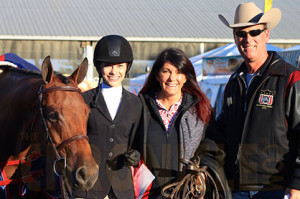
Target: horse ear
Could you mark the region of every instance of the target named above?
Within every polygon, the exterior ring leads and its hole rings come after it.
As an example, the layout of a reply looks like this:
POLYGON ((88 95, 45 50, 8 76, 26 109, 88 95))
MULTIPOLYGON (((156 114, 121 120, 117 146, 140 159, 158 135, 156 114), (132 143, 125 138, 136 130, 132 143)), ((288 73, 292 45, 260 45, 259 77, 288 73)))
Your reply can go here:
POLYGON ((53 75, 53 68, 50 60, 50 56, 47 56, 44 60, 42 64, 42 76, 44 83, 45 84, 49 84, 51 82, 53 75))
POLYGON ((78 84, 80 84, 84 79, 86 75, 88 67, 88 62, 87 58, 85 58, 80 65, 72 74, 70 77, 78 84))

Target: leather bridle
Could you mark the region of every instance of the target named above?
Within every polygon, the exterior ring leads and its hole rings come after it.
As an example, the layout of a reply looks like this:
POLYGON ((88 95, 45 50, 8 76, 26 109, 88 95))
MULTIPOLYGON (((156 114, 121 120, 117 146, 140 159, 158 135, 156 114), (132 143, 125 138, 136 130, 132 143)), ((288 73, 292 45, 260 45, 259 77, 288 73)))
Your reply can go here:
POLYGON ((66 157, 64 157, 60 156, 59 152, 63 149, 65 145, 69 144, 77 140, 84 139, 89 140, 88 136, 83 134, 76 135, 69 138, 63 141, 57 146, 54 143, 50 135, 47 125, 46 120, 43 114, 42 98, 44 93, 50 92, 53 91, 64 91, 77 92, 81 93, 81 91, 78 87, 68 86, 54 86, 46 88, 44 88, 42 84, 38 92, 39 108, 42 120, 42 124, 46 133, 47 138, 50 143, 53 147, 56 156, 56 160, 54 161, 53 168, 54 172, 57 176, 61 176, 62 174, 62 170, 59 174, 56 169, 56 165, 58 161, 62 161, 63 163, 63 169, 67 168, 66 167, 66 157))

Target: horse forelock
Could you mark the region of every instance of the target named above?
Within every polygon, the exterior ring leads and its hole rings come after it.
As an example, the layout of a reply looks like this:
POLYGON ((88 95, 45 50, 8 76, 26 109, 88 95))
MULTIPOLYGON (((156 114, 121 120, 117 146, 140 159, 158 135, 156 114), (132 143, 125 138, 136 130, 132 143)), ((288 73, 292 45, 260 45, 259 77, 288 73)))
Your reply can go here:
POLYGON ((62 82, 63 83, 67 85, 71 82, 70 81, 69 78, 59 73, 55 73, 55 74, 62 82))

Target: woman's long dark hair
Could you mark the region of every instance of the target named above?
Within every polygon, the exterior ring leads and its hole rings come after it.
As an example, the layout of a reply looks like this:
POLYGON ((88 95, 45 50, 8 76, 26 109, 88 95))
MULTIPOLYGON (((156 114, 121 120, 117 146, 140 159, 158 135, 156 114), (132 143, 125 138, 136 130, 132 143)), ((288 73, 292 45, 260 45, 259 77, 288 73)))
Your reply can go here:
POLYGON ((194 95, 198 98, 199 101, 196 105, 196 111, 199 118, 206 124, 208 124, 210 120, 212 112, 212 109, 209 101, 198 85, 194 68, 191 62, 184 52, 179 49, 175 48, 168 48, 161 52, 161 53, 157 58, 147 79, 143 87, 140 92, 142 94, 146 93, 155 92, 161 89, 160 84, 155 77, 158 75, 160 69, 163 67, 164 63, 169 62, 173 64, 177 68, 180 73, 185 74, 187 80, 182 88, 182 92, 194 95))

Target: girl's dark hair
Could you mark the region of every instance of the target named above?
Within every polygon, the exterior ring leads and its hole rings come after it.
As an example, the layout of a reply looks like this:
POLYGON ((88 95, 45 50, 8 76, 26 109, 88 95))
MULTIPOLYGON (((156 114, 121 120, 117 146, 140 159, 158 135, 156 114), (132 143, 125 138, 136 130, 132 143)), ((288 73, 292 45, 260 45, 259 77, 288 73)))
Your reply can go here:
POLYGON ((160 84, 155 77, 158 75, 159 71, 163 66, 166 62, 170 62, 177 68, 180 73, 185 74, 187 80, 182 88, 182 92, 195 95, 198 99, 198 103, 196 105, 196 112, 199 118, 206 124, 210 121, 212 110, 210 103, 208 99, 202 91, 199 86, 196 77, 195 71, 193 66, 190 60, 182 50, 175 48, 167 48, 159 54, 145 83, 143 87, 140 92, 141 94, 155 92, 161 89, 160 84))

